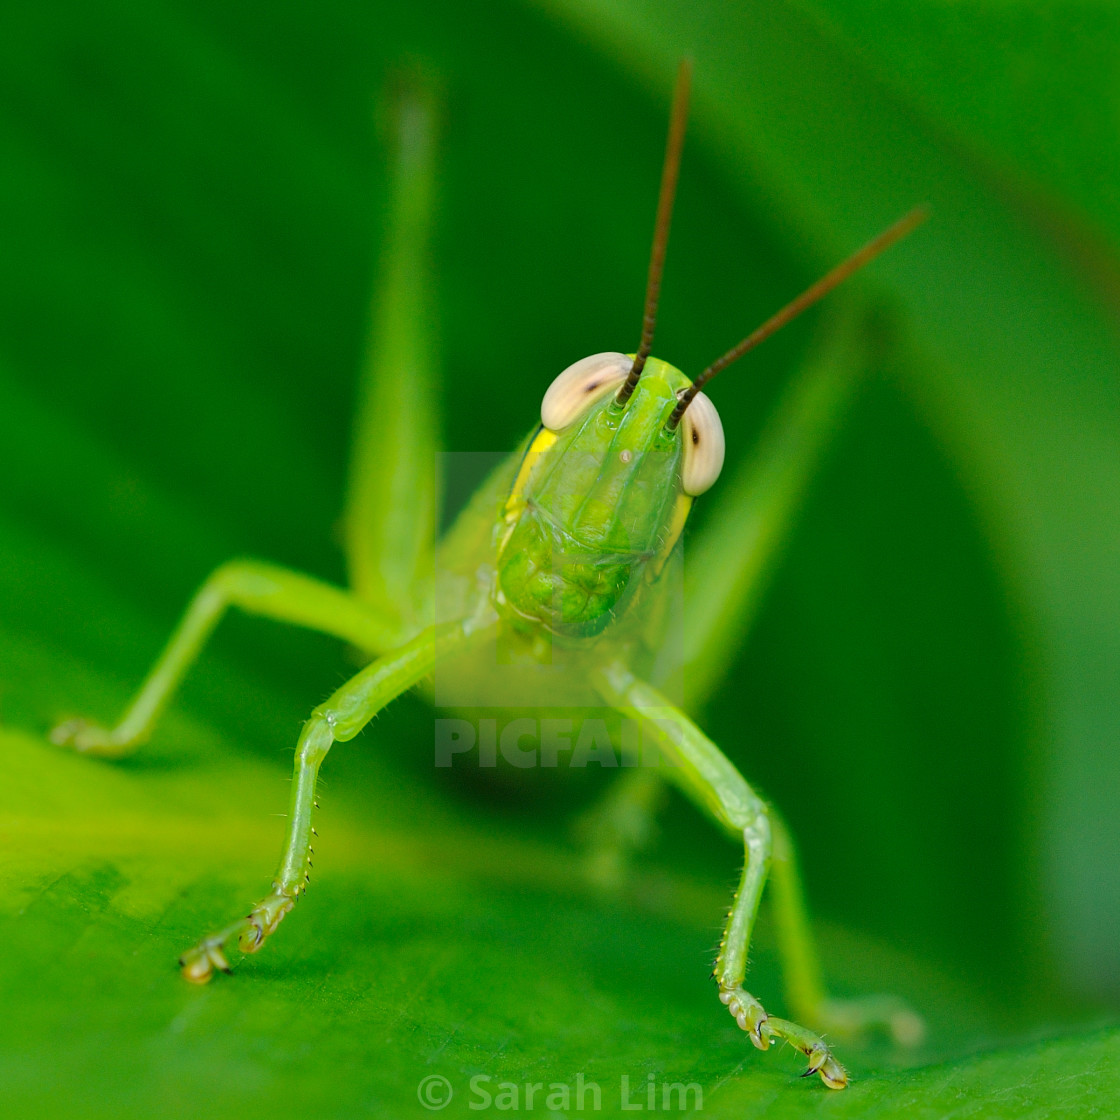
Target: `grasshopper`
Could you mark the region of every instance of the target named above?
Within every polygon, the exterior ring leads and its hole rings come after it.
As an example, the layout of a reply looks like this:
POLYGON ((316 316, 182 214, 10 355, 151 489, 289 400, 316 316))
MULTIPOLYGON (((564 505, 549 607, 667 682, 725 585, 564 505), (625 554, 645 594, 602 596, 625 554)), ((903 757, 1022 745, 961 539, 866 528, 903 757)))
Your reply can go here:
MULTIPOLYGON (((431 513, 438 490, 432 376, 425 347, 423 262, 428 231, 435 157, 432 97, 413 89, 397 105, 392 227, 372 330, 370 359, 361 390, 344 524, 349 590, 263 562, 237 559, 208 577, 122 718, 110 729, 76 718, 56 726, 51 739, 88 755, 121 758, 143 742, 228 607, 333 634, 373 659, 312 712, 298 739, 284 850, 269 892, 246 914, 201 940, 179 958, 183 977, 198 984, 229 968, 227 950, 258 951, 310 883, 316 779, 332 743, 350 741, 387 703, 446 665, 502 676, 559 660, 599 706, 625 714, 665 768, 628 770, 604 805, 608 820, 649 802, 649 786, 667 775, 744 849, 745 861, 713 970, 719 998, 759 1050, 784 1039, 808 1057, 806 1076, 817 1073, 829 1088, 845 1088, 849 1076, 819 1033, 768 1013, 743 986, 751 935, 765 882, 772 878, 790 1005, 807 1022, 838 1030, 882 1026, 904 1041, 920 1032, 919 1019, 891 996, 844 1002, 826 998, 808 928, 792 844, 780 818, 682 708, 660 689, 655 655, 666 641, 665 570, 680 553, 682 532, 694 500, 715 484, 724 461, 724 438, 718 414, 703 385, 918 224, 925 214, 915 210, 858 251, 693 379, 651 354, 657 307, 685 129, 691 69, 682 63, 673 102, 652 246, 640 343, 633 354, 599 353, 575 362, 554 379, 542 398, 540 421, 519 449, 494 471, 438 542, 431 513)), ((685 602, 685 648, 675 651, 678 664, 701 664, 723 620, 735 617, 758 569, 757 554, 726 555, 705 573, 685 602)), ((775 455, 770 485, 795 493, 832 414, 828 387, 803 388, 783 422, 810 435, 775 455)), ((766 487, 752 486, 729 524, 750 525, 766 487)))

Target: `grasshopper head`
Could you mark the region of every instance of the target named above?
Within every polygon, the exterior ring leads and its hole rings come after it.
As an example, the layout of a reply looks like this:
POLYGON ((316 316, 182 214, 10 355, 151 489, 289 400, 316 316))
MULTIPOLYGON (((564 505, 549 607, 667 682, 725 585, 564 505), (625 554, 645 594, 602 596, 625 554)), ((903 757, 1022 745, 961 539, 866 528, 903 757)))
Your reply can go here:
POLYGON ((687 114, 690 68, 686 59, 678 71, 649 266, 642 332, 637 354, 598 353, 572 365, 555 380, 542 402, 542 428, 530 445, 510 495, 498 544, 496 603, 498 610, 561 635, 578 638, 597 636, 620 611, 643 580, 655 577, 678 539, 693 498, 713 484, 723 464, 724 440, 718 413, 699 388, 926 219, 925 207, 912 211, 841 263, 691 380, 674 367, 650 356, 687 114))
POLYGON ((529 447, 507 503, 498 556, 498 607, 562 636, 579 638, 598 635, 624 608, 641 581, 655 577, 678 539, 693 498, 713 484, 724 461, 724 439, 718 415, 708 399, 698 394, 678 425, 668 423, 690 381, 675 367, 652 357, 624 404, 617 399, 633 363, 633 356, 606 352, 586 358, 565 370, 553 383, 542 402, 542 427, 529 447))

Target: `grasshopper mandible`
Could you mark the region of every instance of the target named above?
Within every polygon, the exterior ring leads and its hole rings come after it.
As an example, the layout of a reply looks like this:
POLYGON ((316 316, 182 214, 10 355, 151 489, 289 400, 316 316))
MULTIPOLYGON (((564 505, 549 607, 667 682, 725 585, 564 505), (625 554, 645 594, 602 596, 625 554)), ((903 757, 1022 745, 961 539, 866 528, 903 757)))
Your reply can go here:
MULTIPOLYGON (((925 213, 917 209, 878 236, 693 379, 652 354, 654 326, 685 129, 691 70, 682 62, 674 97, 650 260, 641 339, 635 354, 601 353, 578 360, 555 378, 542 400, 540 422, 518 450, 495 470, 439 542, 430 512, 437 492, 435 419, 423 375, 423 259, 431 206, 434 151, 431 98, 415 89, 398 104, 393 223, 372 330, 371 357, 361 394, 345 520, 349 591, 270 564, 237 560, 217 569, 199 590, 159 660, 115 728, 70 719, 53 730, 52 739, 94 756, 121 757, 142 743, 226 609, 232 607, 336 635, 374 659, 312 712, 298 740, 285 847, 270 892, 244 916, 201 940, 179 958, 184 977, 198 984, 229 968, 226 950, 258 951, 308 886, 318 770, 333 743, 352 739, 393 698, 423 682, 439 664, 465 655, 489 667, 495 647, 522 662, 545 661, 556 647, 602 705, 625 713, 668 765, 663 771, 744 847, 746 860, 714 966, 719 998, 759 1050, 785 1039, 808 1057, 808 1069, 832 1088, 844 1088, 849 1076, 818 1033, 768 1013, 743 986, 752 927, 768 875, 773 880, 790 1001, 797 1014, 820 1027, 884 1026, 902 1039, 919 1031, 918 1018, 889 996, 845 1003, 827 1000, 815 963, 791 842, 779 818, 684 711, 647 678, 649 651, 665 640, 655 622, 664 566, 678 551, 691 504, 717 481, 724 460, 724 437, 717 411, 701 388, 729 365, 920 223, 925 213), (388 431, 377 420, 387 413, 395 418, 388 431)), ((735 590, 712 578, 686 607, 693 650, 703 650, 721 613, 734 612, 735 590)), ((621 778, 614 805, 637 801, 631 788, 660 778, 634 769, 621 778)))

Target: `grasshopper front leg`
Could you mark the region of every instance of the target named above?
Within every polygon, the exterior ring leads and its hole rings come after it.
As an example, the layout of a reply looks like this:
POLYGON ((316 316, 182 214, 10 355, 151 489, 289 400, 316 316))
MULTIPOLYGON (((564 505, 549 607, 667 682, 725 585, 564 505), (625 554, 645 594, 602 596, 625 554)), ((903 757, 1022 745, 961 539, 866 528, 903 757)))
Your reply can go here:
POLYGON ((743 988, 750 939, 774 850, 769 810, 726 757, 680 709, 670 704, 656 689, 635 677, 621 662, 612 662, 596 674, 595 684, 607 702, 637 722, 646 741, 653 744, 667 764, 666 773, 707 813, 745 845, 745 865, 720 945, 713 972, 720 999, 757 1048, 766 1051, 774 1038, 784 1039, 808 1057, 807 1075, 817 1073, 828 1087, 841 1090, 848 1084, 848 1074, 819 1035, 793 1022, 768 1015, 759 1001, 743 988))
POLYGON ((415 685, 432 670, 437 657, 467 640, 472 634, 470 624, 452 623, 431 626, 410 642, 371 663, 314 710, 303 729, 296 748, 294 777, 283 856, 269 892, 248 914, 203 939, 179 958, 184 978, 198 984, 209 981, 215 969, 230 971, 226 950, 232 943, 245 953, 257 951, 291 909, 310 881, 315 791, 319 768, 334 742, 351 740, 390 701, 415 685))
POLYGON ((307 575, 260 561, 236 560, 215 570, 194 596, 176 630, 118 723, 107 728, 83 719, 70 719, 53 728, 50 737, 54 742, 94 756, 116 758, 127 756, 146 740, 159 717, 224 614, 233 605, 248 613, 317 630, 343 639, 370 653, 387 649, 401 641, 393 625, 371 607, 346 592, 307 575))

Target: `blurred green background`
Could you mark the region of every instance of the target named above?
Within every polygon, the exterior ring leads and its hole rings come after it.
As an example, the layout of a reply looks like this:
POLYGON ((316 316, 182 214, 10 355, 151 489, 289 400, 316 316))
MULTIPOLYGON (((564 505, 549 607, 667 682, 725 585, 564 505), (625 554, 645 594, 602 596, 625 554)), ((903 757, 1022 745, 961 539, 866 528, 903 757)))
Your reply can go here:
MULTIPOLYGON (((1113 1024, 1120 1001, 1120 751, 1120 270, 1120 15, 1112 5, 553 0, 530 3, 137 4, 111 1, 5 10, 0 45, 0 769, 0 1100, 28 1115, 232 1115, 268 1105, 300 1115, 421 1115, 415 1084, 433 1072, 458 1090, 447 1115, 467 1115, 465 1083, 477 1071, 513 1081, 700 1081, 709 1115, 912 1114, 1041 1115, 1106 1106, 1120 1056, 1113 1024), (116 714, 195 587, 223 559, 251 553, 341 581, 337 539, 350 413, 384 214, 387 168, 374 117, 388 74, 411 59, 439 77, 447 94, 435 253, 445 444, 452 451, 505 451, 525 434, 549 379, 577 356, 635 344, 672 72, 683 52, 695 59, 694 108, 662 301, 657 354, 695 372, 835 261, 919 201, 933 219, 859 283, 891 319, 899 345, 867 379, 813 486, 749 642, 729 654, 727 686, 705 712, 705 728, 787 815, 799 840, 831 978, 839 992, 897 989, 928 1015, 930 1040, 913 1056, 874 1043, 842 1051, 857 1080, 843 1097, 795 1079, 791 1055, 756 1055, 714 1000, 706 970, 740 855, 680 800, 669 805, 661 838, 626 898, 596 899, 573 876, 568 820, 586 796, 470 787, 432 775, 430 713, 407 699, 328 761, 316 888, 263 954, 201 991, 178 982, 173 958, 201 932, 260 893, 273 866, 298 722, 352 667, 336 643, 236 617, 225 624, 148 751, 123 766, 99 766, 48 748, 42 733, 60 713, 116 714)), ((814 337, 814 313, 712 386, 733 459, 747 454, 814 337)), ((772 942, 763 929, 750 984, 780 1008, 772 942)))

